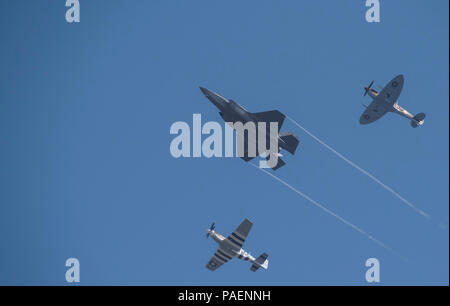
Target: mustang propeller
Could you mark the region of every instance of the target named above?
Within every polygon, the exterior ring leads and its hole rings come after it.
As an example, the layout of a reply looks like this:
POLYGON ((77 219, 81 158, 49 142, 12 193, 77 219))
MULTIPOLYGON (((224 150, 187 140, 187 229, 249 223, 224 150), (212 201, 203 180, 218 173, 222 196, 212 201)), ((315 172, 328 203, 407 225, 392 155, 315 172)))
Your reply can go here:
POLYGON ((365 88, 365 92, 364 95, 365 97, 370 89, 371 91, 372 84, 373 86, 374 81, 372 81, 369 86, 365 88))
POLYGON ((207 232, 206 237, 207 239, 210 235, 210 231, 213 231, 215 228, 215 222, 213 222, 212 225, 211 225, 209 230, 211 230, 207 232))

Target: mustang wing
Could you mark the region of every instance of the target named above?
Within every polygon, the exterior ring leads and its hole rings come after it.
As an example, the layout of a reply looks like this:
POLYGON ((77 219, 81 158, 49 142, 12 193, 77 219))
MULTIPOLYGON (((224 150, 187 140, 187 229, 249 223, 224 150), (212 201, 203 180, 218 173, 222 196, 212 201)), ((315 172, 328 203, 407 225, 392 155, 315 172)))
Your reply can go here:
POLYGON ((210 260, 206 266, 208 269, 213 271, 215 270, 228 261, 234 257, 231 256, 225 251, 219 247, 219 248, 210 260))
POLYGON ((246 219, 245 219, 231 235, 227 238, 235 247, 239 249, 242 248, 244 242, 250 231, 253 224, 250 220, 246 219))

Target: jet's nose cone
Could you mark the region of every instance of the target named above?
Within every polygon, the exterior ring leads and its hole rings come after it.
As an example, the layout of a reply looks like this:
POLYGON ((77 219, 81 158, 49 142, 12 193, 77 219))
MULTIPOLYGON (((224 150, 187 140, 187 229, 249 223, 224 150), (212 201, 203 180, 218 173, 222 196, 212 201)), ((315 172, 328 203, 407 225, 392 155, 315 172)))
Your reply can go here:
POLYGON ((204 95, 208 96, 210 92, 209 90, 205 88, 200 86, 201 87, 199 87, 202 92, 204 95))
POLYGON ((212 100, 210 99, 214 98, 215 94, 206 88, 202 87, 200 87, 201 92, 209 99, 212 100))
POLYGON ((210 101, 217 107, 222 110, 227 104, 228 102, 228 100, 218 94, 207 89, 203 87, 199 87, 202 92, 208 99, 210 101))

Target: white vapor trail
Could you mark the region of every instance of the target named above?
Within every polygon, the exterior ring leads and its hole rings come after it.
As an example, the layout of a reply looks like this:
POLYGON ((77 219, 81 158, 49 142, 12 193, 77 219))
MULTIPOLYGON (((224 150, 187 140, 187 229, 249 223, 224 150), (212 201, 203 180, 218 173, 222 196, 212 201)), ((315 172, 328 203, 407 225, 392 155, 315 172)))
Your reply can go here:
POLYGON ((286 116, 290 121, 300 128, 310 136, 322 145, 328 149, 343 160, 370 178, 399 199, 411 208, 421 215, 429 220, 432 218, 422 210, 418 208, 395 191, 393 189, 382 182, 370 173, 353 162, 348 159, 344 156, 328 145, 310 132, 293 119, 287 116, 286 116))
POLYGON ((364 235, 377 244, 392 253, 398 256, 405 261, 409 260, 396 252, 391 248, 385 244, 352 223, 341 217, 332 211, 322 205, 294 187, 289 184, 277 176, 273 174, 262 168, 261 168, 250 162, 249 164, 265 173, 284 185, 301 196, 307 200, 327 213, 331 215, 360 233, 364 235))

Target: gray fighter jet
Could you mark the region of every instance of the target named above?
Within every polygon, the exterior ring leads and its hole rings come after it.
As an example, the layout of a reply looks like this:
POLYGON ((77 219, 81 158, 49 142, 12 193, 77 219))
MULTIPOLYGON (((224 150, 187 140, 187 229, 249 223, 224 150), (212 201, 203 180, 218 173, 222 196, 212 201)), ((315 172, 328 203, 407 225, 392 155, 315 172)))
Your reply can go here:
POLYGON ((425 117, 425 113, 419 113, 414 116, 398 105, 397 101, 402 89, 404 83, 404 79, 403 75, 399 75, 392 79, 386 87, 382 88, 381 92, 378 92, 370 87, 375 83, 372 81, 369 86, 365 88, 364 96, 368 95, 373 98, 373 102, 369 106, 363 105, 366 109, 360 118, 360 124, 367 124, 376 121, 388 112, 390 112, 398 114, 409 119, 413 128, 423 125, 425 117))
POLYGON ((264 253, 255 259, 251 254, 243 250, 242 246, 245 240, 248 235, 253 224, 249 219, 245 219, 233 233, 227 238, 214 231, 215 227, 215 223, 214 222, 207 231, 206 237, 211 236, 219 245, 218 249, 206 266, 210 270, 215 270, 233 258, 236 257, 245 261, 249 261, 252 265, 250 269, 254 272, 259 268, 268 269, 268 261, 267 259, 268 255, 264 253))
MULTIPOLYGON (((270 143, 270 122, 278 122, 278 134, 277 138, 278 142, 277 148, 277 152, 269 152, 265 159, 269 159, 271 154, 275 154, 278 159, 278 163, 271 169, 276 170, 286 164, 280 157, 281 156, 280 152, 282 148, 292 154, 294 154, 299 143, 298 137, 293 132, 279 132, 286 116, 277 110, 255 113, 249 112, 240 105, 233 101, 225 98, 220 95, 200 86, 200 88, 203 94, 219 109, 219 113, 225 122, 233 124, 240 122, 244 124, 251 122, 255 123, 256 130, 259 122, 266 122, 266 144, 270 143)), ((247 137, 244 136, 244 141, 243 156, 238 156, 247 162, 255 157, 268 152, 259 152, 258 144, 256 138, 256 156, 250 156, 248 150, 248 145, 249 139, 247 134, 247 137)), ((257 130, 255 135, 258 135, 257 130)))

